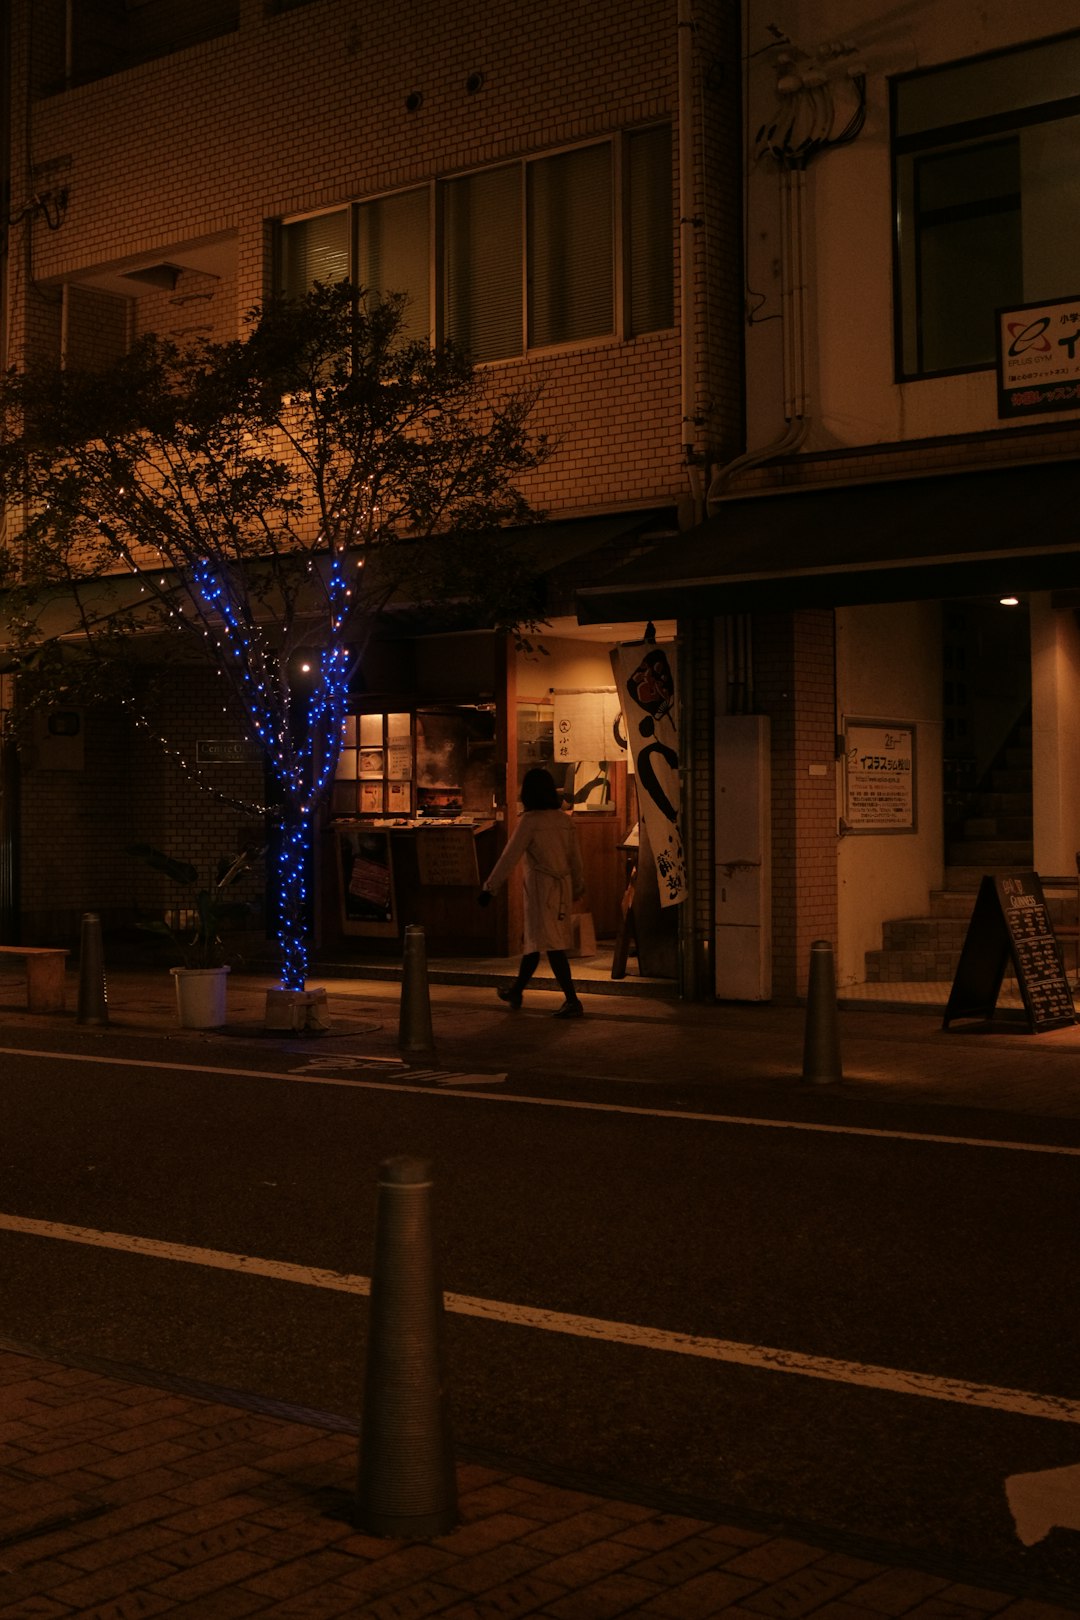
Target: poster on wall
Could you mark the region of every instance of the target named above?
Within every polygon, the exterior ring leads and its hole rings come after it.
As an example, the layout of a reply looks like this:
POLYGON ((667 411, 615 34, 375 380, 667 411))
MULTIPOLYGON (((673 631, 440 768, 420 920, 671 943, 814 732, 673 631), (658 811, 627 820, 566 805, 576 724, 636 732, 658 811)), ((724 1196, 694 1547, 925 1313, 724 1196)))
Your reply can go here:
POLYGON ((384 935, 395 936, 397 931, 390 838, 387 830, 368 828, 339 828, 337 836, 342 928, 346 934, 384 935))
POLYGON ((847 720, 845 727, 844 785, 844 809, 841 826, 844 833, 894 833, 915 832, 917 823, 915 770, 916 729, 913 723, 870 720, 847 720))
POLYGON ((639 809, 654 854, 661 907, 677 905, 686 898, 686 870, 679 823, 680 807, 679 746, 676 681, 673 650, 649 641, 620 645, 612 650, 611 659, 636 775, 639 809))

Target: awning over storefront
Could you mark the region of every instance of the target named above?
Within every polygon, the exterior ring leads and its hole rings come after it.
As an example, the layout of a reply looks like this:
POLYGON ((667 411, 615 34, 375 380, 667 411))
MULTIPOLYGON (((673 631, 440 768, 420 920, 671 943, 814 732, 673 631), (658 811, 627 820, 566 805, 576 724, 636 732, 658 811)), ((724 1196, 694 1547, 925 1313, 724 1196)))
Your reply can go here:
POLYGON ((864 604, 1080 587, 1080 468, 1073 462, 1056 462, 973 472, 765 495, 724 502, 715 516, 576 594, 581 623, 864 604))
MULTIPOLYGON (((141 616, 148 636, 159 637, 164 633, 153 602, 138 574, 105 575, 81 581, 78 585, 60 584, 43 587, 29 599, 17 588, 0 593, 0 672, 17 668, 26 646, 48 642, 80 644, 89 632, 104 630, 111 622, 122 618, 138 631, 141 616)), ((618 546, 648 527, 656 528, 671 520, 667 510, 639 510, 562 520, 476 534, 477 546, 496 545, 508 547, 542 586, 569 568, 578 577, 587 565, 586 558, 600 557, 607 547, 618 546)), ((407 611, 414 603, 404 587, 387 604, 391 614, 407 611)), ((272 623, 275 611, 271 595, 260 598, 267 617, 272 623)), ((166 568, 161 575, 161 585, 175 586, 176 575, 166 568)), ((443 542, 433 538, 420 543, 432 552, 443 542)), ((307 553, 300 553, 298 563, 306 567, 307 553)))

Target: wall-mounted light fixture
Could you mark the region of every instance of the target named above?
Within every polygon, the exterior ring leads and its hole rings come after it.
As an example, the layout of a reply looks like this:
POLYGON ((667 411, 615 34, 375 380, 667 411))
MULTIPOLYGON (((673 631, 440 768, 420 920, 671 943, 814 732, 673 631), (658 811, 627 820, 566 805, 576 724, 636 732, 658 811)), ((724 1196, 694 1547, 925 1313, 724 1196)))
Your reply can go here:
POLYGON ((1007 595, 999 598, 999 605, 1010 607, 1014 607, 1020 605, 1020 598, 1015 595, 1007 595))

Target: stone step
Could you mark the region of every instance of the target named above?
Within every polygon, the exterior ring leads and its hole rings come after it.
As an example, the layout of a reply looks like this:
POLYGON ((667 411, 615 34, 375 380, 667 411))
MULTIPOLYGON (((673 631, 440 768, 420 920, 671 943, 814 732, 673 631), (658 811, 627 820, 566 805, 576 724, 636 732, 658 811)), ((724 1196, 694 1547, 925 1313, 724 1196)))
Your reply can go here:
POLYGON ((932 891, 930 897, 930 914, 932 918, 949 919, 962 919, 967 920, 970 916, 975 896, 969 889, 959 890, 951 887, 944 890, 932 891))
POLYGON ((1029 795, 1032 787, 1032 769, 1028 768, 998 768, 991 772, 990 792, 1015 793, 1026 791, 1029 795))
POLYGON ((924 950, 870 951, 866 953, 866 983, 932 982, 947 982, 954 978, 960 950, 941 950, 924 950))
POLYGON ((1029 814, 985 813, 980 805, 980 814, 963 822, 961 842, 1002 839, 1013 841, 1018 840, 1030 843, 1033 835, 1033 817, 1029 814))
POLYGON ((1013 792, 998 791, 994 792, 988 791, 974 796, 977 812, 980 816, 1021 815, 1031 816, 1031 794, 1023 791, 1013 792))
POLYGON ((1022 839, 973 839, 952 842, 947 846, 946 861, 948 866, 981 866, 985 870, 1003 869, 1030 870, 1033 857, 1032 842, 1022 839))
POLYGON ((926 917, 887 920, 883 925, 883 951, 927 951, 960 950, 968 929, 971 904, 969 897, 966 915, 953 917, 926 917))

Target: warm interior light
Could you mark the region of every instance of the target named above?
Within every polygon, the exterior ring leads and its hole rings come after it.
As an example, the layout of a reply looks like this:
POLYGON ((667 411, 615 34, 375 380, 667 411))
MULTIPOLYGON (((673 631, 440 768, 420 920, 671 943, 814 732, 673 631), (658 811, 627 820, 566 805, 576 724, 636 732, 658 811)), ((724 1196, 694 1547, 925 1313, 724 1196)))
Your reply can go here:
POLYGON ((999 598, 999 605, 1012 607, 1019 605, 1020 599, 1014 595, 1010 595, 999 598))

